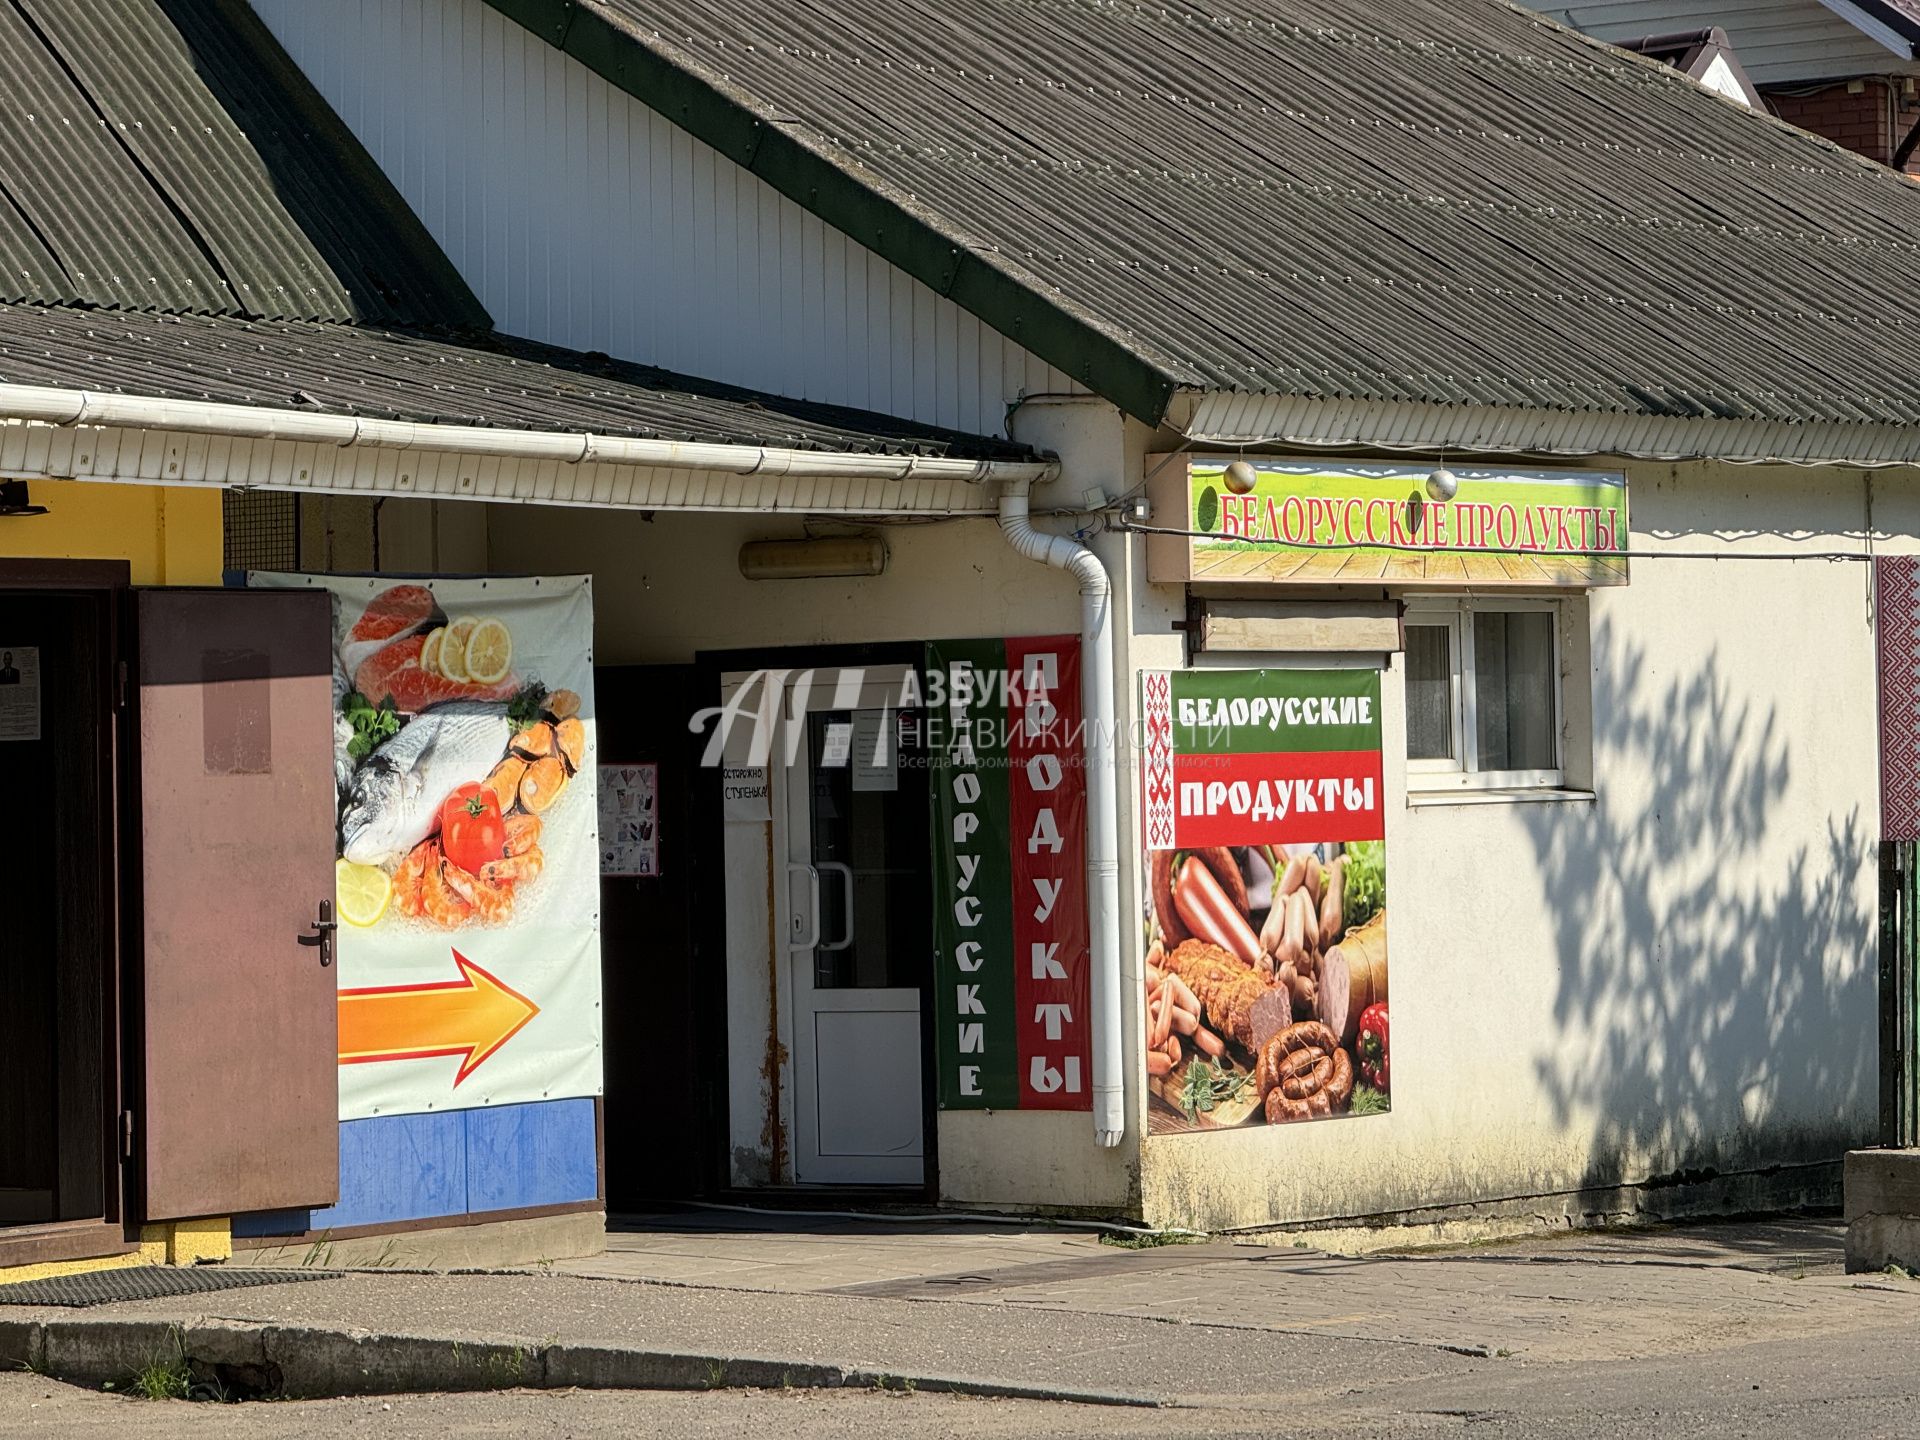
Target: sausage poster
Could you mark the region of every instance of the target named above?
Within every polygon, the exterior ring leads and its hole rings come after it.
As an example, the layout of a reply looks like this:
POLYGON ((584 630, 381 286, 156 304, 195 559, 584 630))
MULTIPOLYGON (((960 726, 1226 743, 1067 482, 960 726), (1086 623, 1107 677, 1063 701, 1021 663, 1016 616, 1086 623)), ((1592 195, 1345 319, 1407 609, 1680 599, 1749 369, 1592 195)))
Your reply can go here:
POLYGON ((335 893, 341 1119, 596 1095, 601 1091, 598 814, 590 584, 585 577, 416 581, 255 573, 250 586, 325 587, 334 596, 333 715, 336 765, 329 780, 336 825, 335 893))
POLYGON ((1091 1110, 1089 946, 1085 878, 1085 784, 1077 636, 937 642, 927 652, 927 703, 932 753, 936 1035, 941 1108, 1091 1110))
POLYGON ((1145 671, 1142 679, 1146 958, 1142 1007, 1151 1133, 1169 1133, 1385 1112, 1391 1103, 1380 673, 1371 669, 1145 671))

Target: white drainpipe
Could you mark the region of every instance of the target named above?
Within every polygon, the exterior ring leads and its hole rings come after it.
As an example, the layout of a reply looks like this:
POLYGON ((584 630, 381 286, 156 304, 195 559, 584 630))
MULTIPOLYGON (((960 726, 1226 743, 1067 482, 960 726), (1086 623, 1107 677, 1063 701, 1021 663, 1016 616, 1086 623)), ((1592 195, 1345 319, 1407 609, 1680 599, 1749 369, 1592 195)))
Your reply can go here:
POLYGON ((1087 792, 1087 875, 1090 917, 1093 1120, 1098 1145, 1118 1147, 1125 1131, 1121 1001, 1119 866, 1112 586, 1106 569, 1091 550, 1071 540, 1035 530, 1029 519, 1029 480, 1011 478, 1004 483, 999 506, 999 524, 1008 541, 1023 557, 1070 572, 1078 581, 1082 604, 1082 686, 1087 792))

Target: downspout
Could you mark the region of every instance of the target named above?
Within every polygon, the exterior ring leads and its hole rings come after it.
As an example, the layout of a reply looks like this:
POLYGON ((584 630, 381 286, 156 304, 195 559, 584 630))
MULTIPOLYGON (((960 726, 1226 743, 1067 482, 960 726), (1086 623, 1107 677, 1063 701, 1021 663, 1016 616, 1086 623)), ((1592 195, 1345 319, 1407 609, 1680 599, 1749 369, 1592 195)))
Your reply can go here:
POLYGON ((1121 1026, 1121 984, 1119 868, 1112 586, 1106 569, 1091 550, 1071 540, 1035 530, 1029 518, 1029 479, 1008 479, 1004 484, 999 504, 999 526, 1011 545, 1025 558, 1070 572, 1078 582, 1081 599, 1081 674, 1087 786, 1087 876, 1090 923, 1093 1124, 1098 1145, 1118 1147, 1126 1130, 1121 1026))

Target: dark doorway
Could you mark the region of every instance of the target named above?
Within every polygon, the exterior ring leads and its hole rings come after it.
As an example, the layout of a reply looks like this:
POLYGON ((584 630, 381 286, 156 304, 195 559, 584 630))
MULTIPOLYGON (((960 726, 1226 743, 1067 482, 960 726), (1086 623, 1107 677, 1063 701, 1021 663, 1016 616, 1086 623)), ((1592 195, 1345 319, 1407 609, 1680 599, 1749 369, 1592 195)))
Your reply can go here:
POLYGON ((598 759, 603 767, 657 765, 654 830, 648 838, 658 846, 659 873, 653 876, 605 875, 601 885, 602 1008, 605 1079, 602 1144, 607 1208, 615 1214, 700 1195, 708 1188, 707 1164, 713 1127, 725 1123, 714 1097, 724 1097, 725 1051, 710 1038, 724 1032, 724 939, 721 915, 711 915, 712 936, 696 936, 693 915, 696 867, 706 852, 695 840, 693 785, 701 743, 687 727, 694 708, 695 666, 601 666, 595 673, 598 759))
POLYGON ((4 773, 8 835, 0 870, 0 1076, 0 1227, 104 1217, 109 1213, 107 1188, 113 955, 111 818, 114 753, 110 707, 111 613, 107 595, 0 590, 0 773, 4 773))

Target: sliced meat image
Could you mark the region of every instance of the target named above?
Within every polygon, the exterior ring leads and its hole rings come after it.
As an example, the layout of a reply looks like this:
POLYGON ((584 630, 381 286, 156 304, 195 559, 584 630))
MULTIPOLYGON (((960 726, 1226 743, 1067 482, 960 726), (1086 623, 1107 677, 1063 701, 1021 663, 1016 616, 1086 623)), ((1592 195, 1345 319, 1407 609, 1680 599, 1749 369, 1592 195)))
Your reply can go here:
POLYGON ((347 674, 356 675, 371 657, 391 642, 423 632, 441 618, 438 604, 430 590, 420 585, 405 584, 391 587, 374 597, 347 633, 340 645, 341 661, 347 674))
POLYGON ((455 681, 427 672, 420 664, 425 635, 414 634, 385 645, 363 661, 354 672, 354 687, 377 706, 389 695, 401 712, 416 713, 432 705, 449 701, 506 701, 519 689, 519 681, 510 673, 494 684, 455 681))

